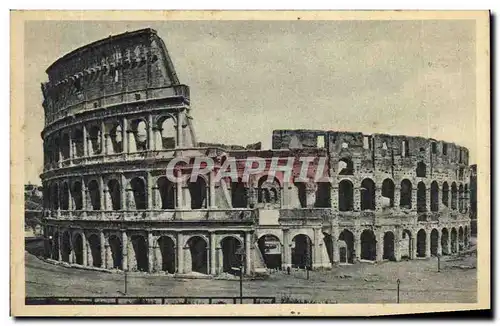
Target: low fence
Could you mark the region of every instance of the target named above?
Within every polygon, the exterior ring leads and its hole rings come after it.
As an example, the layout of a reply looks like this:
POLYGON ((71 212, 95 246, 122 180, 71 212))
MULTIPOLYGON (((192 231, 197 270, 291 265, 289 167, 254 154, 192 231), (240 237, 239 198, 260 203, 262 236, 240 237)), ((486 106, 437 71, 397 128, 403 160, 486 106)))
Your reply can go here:
POLYGON ((265 304, 272 304, 276 303, 276 297, 252 296, 225 296, 215 297, 203 296, 161 297, 154 296, 150 297, 138 296, 126 296, 122 297, 25 297, 25 305, 113 305, 154 304, 158 305, 179 304, 265 304))

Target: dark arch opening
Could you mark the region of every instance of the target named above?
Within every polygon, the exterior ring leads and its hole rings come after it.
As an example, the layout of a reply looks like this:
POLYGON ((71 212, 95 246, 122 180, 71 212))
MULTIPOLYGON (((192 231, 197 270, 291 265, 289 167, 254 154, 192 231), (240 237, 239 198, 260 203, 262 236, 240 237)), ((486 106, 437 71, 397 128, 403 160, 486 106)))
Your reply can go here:
POLYGON ((420 229, 417 234, 417 257, 425 257, 426 255, 426 233, 424 229, 420 229))
POLYGON ((394 207, 394 197, 395 187, 394 182, 390 179, 385 179, 382 184, 382 196, 389 199, 389 207, 394 207))
POLYGON ((206 182, 204 178, 200 176, 198 176, 195 182, 189 182, 188 186, 191 197, 191 209, 199 209, 206 208, 207 202, 206 204, 207 194, 207 187, 206 182))
POLYGON ((346 229, 345 229, 340 233, 339 237, 339 241, 343 241, 346 245, 345 247, 340 247, 339 250, 339 258, 340 262, 353 263, 354 259, 354 237, 353 233, 346 229))
POLYGON ((342 180, 339 184, 339 211, 352 211, 353 209, 353 184, 348 180, 342 180))
POLYGON ((83 247, 84 245, 82 236, 80 234, 76 234, 74 241, 74 246, 75 260, 76 264, 83 265, 83 254, 84 256, 83 247))
POLYGON ((157 182, 157 185, 160 193, 161 203, 161 209, 174 209, 175 207, 175 188, 173 183, 165 177, 160 177, 157 182))
POLYGON ((71 241, 69 232, 65 232, 63 233, 62 244, 62 261, 70 263, 71 247, 71 241))
POLYGON ((426 187, 424 183, 423 182, 419 182, 417 188, 417 212, 425 212, 427 211, 426 200, 426 187))
POLYGON ((239 250, 242 246, 240 241, 234 237, 229 236, 224 238, 221 242, 221 246, 223 258, 223 272, 234 274, 240 274, 235 272, 240 267, 241 263, 241 256, 237 254, 239 250))
POLYGON ((460 226, 459 229, 458 233, 458 237, 459 251, 463 251, 464 249, 464 232, 462 226, 460 226))
POLYGON ((353 175, 354 173, 354 166, 352 160, 349 158, 341 158, 339 161, 338 169, 339 173, 339 175, 353 175))
POLYGON ((175 246, 174 242, 169 236, 163 236, 158 239, 158 244, 160 249, 161 257, 161 270, 169 273, 170 274, 175 274, 175 263, 176 259, 175 246))
POLYGON ((207 249, 207 242, 202 238, 198 236, 194 236, 189 239, 187 243, 190 251, 191 259, 191 271, 201 273, 208 274, 208 263, 207 258, 208 260, 207 249))
POLYGON ((120 183, 116 180, 113 179, 108 181, 108 189, 111 200, 113 210, 120 210, 121 208, 121 188, 120 183))
POLYGON ((238 178, 237 182, 232 182, 231 189, 232 207, 235 208, 246 208, 248 204, 247 199, 247 190, 244 183, 241 180, 241 178, 238 178))
POLYGON ((406 209, 411 209, 412 207, 412 185, 410 181, 406 179, 403 179, 401 183, 400 203, 400 207, 406 209))
POLYGON ((364 179, 361 184, 361 210, 375 210, 375 183, 370 179, 364 179))
POLYGON ((99 210, 101 209, 100 190, 99 185, 96 180, 91 180, 88 185, 88 189, 90 197, 91 202, 91 206, 93 210, 99 210))
POLYGON ((413 247, 412 240, 412 235, 410 231, 406 229, 402 231, 402 239, 400 245, 400 247, 401 257, 410 259, 412 256, 412 251, 413 247))
POLYGON ((303 269, 310 269, 312 260, 312 247, 310 238, 307 235, 301 234, 295 236, 292 240, 294 247, 292 247, 292 266, 297 267, 303 269))
POLYGON ((449 205, 449 187, 447 182, 445 182, 443 183, 442 192, 442 202, 447 208, 449 205))
POLYGON ((69 187, 67 183, 63 183, 63 184, 61 196, 61 210, 69 210, 69 187))
POLYGON ((394 261, 396 260, 395 257, 394 251, 395 245, 395 240, 394 233, 389 231, 385 232, 383 242, 384 240, 384 244, 383 259, 394 261))
POLYGON ((430 237, 430 247, 431 255, 433 256, 437 256, 438 254, 439 233, 437 229, 432 229, 430 237))
POLYGON ((453 210, 457 210, 457 186, 455 182, 453 182, 451 188, 451 209, 453 210))
POLYGON ((451 252, 452 254, 457 253, 457 232, 455 228, 452 228, 451 231, 451 252))
POLYGON ((297 189, 298 197, 300 205, 301 208, 305 208, 307 207, 307 203, 306 184, 303 182, 294 182, 294 184, 297 189))
POLYGON ((448 255, 450 254, 449 249, 449 233, 447 228, 443 228, 442 231, 441 240, 442 254, 444 255, 448 255))
POLYGON ((78 182, 78 181, 73 183, 71 190, 71 196, 73 200, 75 210, 82 210, 83 206, 82 186, 81 182, 78 182))
POLYGON ((439 192, 438 183, 435 181, 434 180, 431 184, 431 201, 430 203, 431 207, 431 211, 435 212, 439 210, 439 192))
POLYGON ((140 210, 145 210, 147 207, 146 188, 145 183, 143 179, 138 177, 134 177, 130 182, 132 191, 133 193, 133 197, 135 205, 135 209, 140 210))
POLYGON ((313 206, 320 208, 327 208, 331 207, 331 186, 329 182, 318 182, 317 185, 316 198, 315 205, 313 206))
POLYGON ((136 260, 137 268, 138 271, 148 271, 148 248, 146 240, 144 236, 140 235, 135 235, 131 237, 131 240, 136 260))
POLYGON ((101 246, 100 241, 97 235, 93 234, 93 235, 89 236, 88 241, 91 252, 92 260, 92 266, 96 267, 100 267, 102 266, 101 253, 101 246))
POLYGON ((110 235, 109 240, 108 240, 112 255, 113 263, 113 268, 121 269, 122 265, 122 245, 121 241, 117 236, 113 235, 111 237, 110 235))
POLYGON ((376 260, 376 239, 373 231, 369 230, 364 230, 361 234, 360 240, 361 242, 361 259, 365 260, 369 260, 373 261, 376 260))
POLYGON ((417 164, 416 175, 417 177, 421 177, 425 178, 426 176, 426 164, 422 162, 418 162, 417 164))
POLYGON ((281 257, 282 246, 280 240, 274 235, 267 234, 260 237, 258 241, 258 246, 260 251, 262 255, 267 268, 272 269, 280 269, 282 264, 281 257))
POLYGON ((59 260, 59 233, 55 232, 52 241, 53 241, 52 254, 52 259, 57 260, 59 260))

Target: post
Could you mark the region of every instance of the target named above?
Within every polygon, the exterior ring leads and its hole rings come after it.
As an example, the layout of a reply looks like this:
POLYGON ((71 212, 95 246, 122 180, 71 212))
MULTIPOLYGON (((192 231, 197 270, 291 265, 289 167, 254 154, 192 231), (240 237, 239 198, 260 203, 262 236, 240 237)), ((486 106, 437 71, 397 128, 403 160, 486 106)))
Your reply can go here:
POLYGON ((399 305, 400 301, 400 279, 397 279, 397 302, 399 305))

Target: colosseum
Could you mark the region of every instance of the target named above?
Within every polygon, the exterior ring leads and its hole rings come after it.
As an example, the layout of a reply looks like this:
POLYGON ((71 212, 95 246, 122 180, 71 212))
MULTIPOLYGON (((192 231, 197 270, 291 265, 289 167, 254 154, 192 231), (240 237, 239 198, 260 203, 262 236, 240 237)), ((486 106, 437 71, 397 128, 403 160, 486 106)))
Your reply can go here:
POLYGON ((155 30, 145 29, 108 37, 79 48, 58 59, 47 69, 48 81, 42 84, 45 124, 42 134, 44 150, 44 167, 42 175, 44 206, 43 229, 47 259, 86 268, 186 275, 212 276, 242 268, 242 273, 250 276, 271 269, 307 268, 311 269, 338 268, 345 264, 422 259, 438 255, 451 255, 468 248, 470 238, 468 149, 451 143, 421 137, 353 132, 313 130, 274 130, 272 136, 272 149, 262 149, 260 143, 243 146, 206 143, 197 140, 193 125, 195 113, 191 110, 189 86, 181 84, 164 43, 155 30), (246 178, 226 177, 219 180, 215 176, 231 158, 238 171, 244 170, 248 157, 266 161, 265 169, 246 178), (185 163, 176 165, 171 172, 179 177, 192 174, 195 160, 208 159, 214 161, 214 169, 181 182, 173 182, 167 176, 170 162, 176 159, 185 163), (305 172, 307 176, 320 175, 328 177, 306 182, 301 181, 299 163, 307 160, 312 157, 305 172), (274 164, 281 168, 271 179, 268 172, 274 164), (291 179, 286 178, 284 167, 291 167, 291 179))

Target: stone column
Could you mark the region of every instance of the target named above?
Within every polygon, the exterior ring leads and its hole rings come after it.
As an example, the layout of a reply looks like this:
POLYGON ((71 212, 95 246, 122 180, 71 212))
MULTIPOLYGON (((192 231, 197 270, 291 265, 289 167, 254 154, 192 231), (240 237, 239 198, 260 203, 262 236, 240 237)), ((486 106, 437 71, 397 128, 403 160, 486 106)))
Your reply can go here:
POLYGON ((212 169, 209 174, 209 202, 210 200, 209 208, 215 208, 216 206, 215 187, 215 173, 212 169))
POLYGON ((362 191, 359 186, 360 185, 354 185, 353 188, 353 205, 354 211, 360 211, 361 209, 361 205, 362 191))
POLYGON ((339 200, 338 202, 339 196, 339 191, 338 184, 335 184, 331 186, 331 194, 330 199, 331 207, 333 211, 338 211, 339 207, 339 200))
MULTIPOLYGON (((183 201, 183 182, 179 182, 181 181, 175 183, 176 187, 176 209, 180 209, 184 208, 183 201)), ((178 171, 175 171, 177 179, 178 178, 180 178, 182 174, 182 172, 181 170, 176 170, 178 171)))
POLYGON ((431 187, 426 185, 426 212, 431 212, 431 195, 431 187))
POLYGON ((411 259, 416 259, 417 257, 417 231, 413 231, 415 232, 412 232, 411 247, 411 259))
POLYGON ((245 274, 247 275, 251 275, 252 273, 251 257, 252 257, 251 253, 252 245, 253 247, 252 239, 252 235, 250 232, 246 232, 245 235, 245 274))
POLYGON ((381 211, 382 209, 382 188, 378 186, 376 186, 375 189, 375 210, 377 211, 381 211))
POLYGON ((101 121, 101 131, 100 135, 101 149, 101 154, 106 155, 107 155, 107 146, 105 134, 105 125, 104 121, 101 121))
POLYGON ((177 253, 177 273, 179 274, 183 274, 184 272, 184 237, 182 233, 178 233, 177 236, 177 247, 176 245, 177 253))
POLYGON ((147 208, 150 210, 154 208, 153 205, 153 188, 152 190, 153 183, 152 179, 151 172, 148 171, 147 174, 147 186, 146 184, 147 190, 147 208))
POLYGON ((126 231, 124 230, 122 230, 122 270, 127 271, 128 269, 128 236, 126 231))
POLYGON ((148 250, 148 272, 153 272, 154 252, 155 250, 154 245, 155 247, 154 242, 153 235, 151 231, 149 231, 147 232, 148 250))
POLYGON ((73 150, 73 145, 72 136, 71 129, 68 133, 69 147, 69 160, 70 164, 74 163, 72 162, 74 153, 73 150))
POLYGON ((122 141, 123 153, 127 154, 128 152, 129 154, 129 147, 128 126, 128 121, 126 117, 123 117, 122 128, 122 141))
POLYGON ((312 249, 312 258, 311 267, 313 268, 317 268, 322 266, 322 261, 321 252, 323 245, 322 246, 321 235, 321 228, 313 228, 314 234, 313 244, 312 249))
POLYGON ((416 212, 417 210, 417 185, 419 184, 412 184, 412 208, 411 210, 416 212))
POLYGON ((105 239, 105 236, 103 230, 100 230, 100 237, 101 257, 102 267, 104 268, 108 268, 106 258, 106 254, 108 247, 108 245, 105 239))
POLYGON ((83 138, 83 156, 85 157, 89 156, 88 147, 87 139, 87 135, 86 126, 84 125, 82 126, 83 138))
POLYGON ((394 235, 394 254, 396 262, 401 260, 401 250, 400 250, 402 231, 398 228, 396 228, 394 235))
POLYGON ((438 228, 438 233, 437 250, 437 255, 441 256, 442 254, 442 246, 441 241, 442 237, 442 233, 438 228))
POLYGON ((289 267, 291 267, 291 245, 289 237, 289 229, 283 229, 283 247, 282 256, 283 254, 282 261, 282 265, 285 270, 289 267))
POLYGON ((317 187, 316 183, 312 182, 310 182, 305 184, 306 192, 306 207, 311 208, 312 208, 315 206, 316 198, 316 193, 317 187))
POLYGON ((148 139, 147 142, 148 146, 148 150, 152 151, 155 150, 154 136, 153 131, 153 118, 151 114, 148 114, 147 134, 148 139))
POLYGON ((61 253, 62 247, 62 236, 63 236, 61 231, 59 228, 58 233, 58 238, 57 240, 59 245, 58 246, 58 254, 57 252, 58 257, 57 260, 60 261, 62 260, 62 251, 61 253))
POLYGON ((210 267, 209 272, 212 276, 213 275, 217 274, 216 263, 216 241, 215 236, 216 236, 214 232, 210 232, 210 236, 209 255, 210 267))
POLYGON ((376 237, 376 261, 381 262, 379 261, 383 261, 384 242, 384 232, 382 231, 375 233, 376 237))
POLYGON ((355 229, 354 236, 354 246, 355 250, 353 260, 355 260, 359 261, 361 258, 361 239, 360 239, 362 230, 361 232, 359 229, 355 229))
POLYGON ((163 149, 162 134, 162 130, 164 129, 159 128, 156 126, 153 127, 154 143, 154 149, 157 150, 161 150, 163 149))
POLYGON ((335 263, 339 262, 340 258, 339 256, 338 237, 339 237, 338 230, 337 228, 332 226, 331 228, 332 248, 332 253, 333 263, 335 263))
POLYGON ((120 187, 121 194, 120 192, 121 200, 121 209, 125 211, 128 210, 127 195, 127 180, 125 176, 126 175, 121 174, 120 176, 121 180, 121 189, 120 187))
POLYGON ((184 120, 183 117, 184 113, 182 112, 178 112, 177 117, 176 136, 177 143, 177 147, 181 148, 183 145, 182 127, 183 121, 184 120))
POLYGON ((394 208, 399 208, 400 204, 401 194, 401 189, 400 185, 395 185, 394 194, 394 208))
POLYGON ((431 257, 431 230, 426 230, 426 240, 425 253, 425 257, 427 258, 431 257))
POLYGON ((82 260, 82 265, 84 266, 88 266, 88 260, 87 253, 88 245, 85 233, 83 232, 81 233, 82 239, 82 260))

